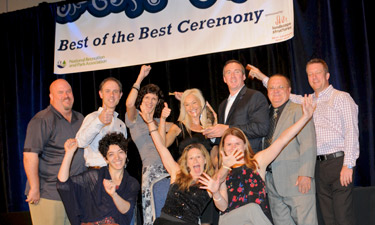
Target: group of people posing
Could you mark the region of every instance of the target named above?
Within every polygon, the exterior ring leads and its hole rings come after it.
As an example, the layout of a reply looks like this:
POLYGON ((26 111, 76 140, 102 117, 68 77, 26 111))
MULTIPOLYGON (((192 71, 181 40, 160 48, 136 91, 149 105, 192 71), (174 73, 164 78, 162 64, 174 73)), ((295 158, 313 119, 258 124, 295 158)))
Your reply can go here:
POLYGON ((260 79, 267 89, 270 106, 264 95, 258 91, 247 88, 245 84, 246 74, 244 66, 237 60, 228 60, 223 67, 223 80, 228 85, 229 95, 220 105, 217 114, 203 96, 200 90, 194 88, 174 93, 181 105, 177 123, 166 122, 171 112, 159 87, 154 84, 141 85, 143 80, 150 74, 151 67, 144 64, 126 100, 125 123, 119 119, 115 109, 122 96, 122 83, 113 77, 103 80, 99 87, 99 95, 102 100, 102 107, 85 117, 72 109, 74 98, 70 84, 62 79, 55 80, 50 87, 50 106, 36 114, 28 125, 24 149, 24 165, 28 181, 25 190, 33 224, 75 224, 79 225, 108 224, 132 224, 138 193, 141 188, 143 224, 253 224, 259 225, 318 224, 317 213, 322 213, 325 224, 354 224, 352 205, 353 173, 359 153, 358 130, 358 107, 348 93, 336 90, 329 83, 328 65, 322 59, 311 59, 306 66, 308 80, 315 93, 301 96, 291 94, 290 80, 285 75, 275 74, 269 78, 254 66, 248 64, 248 77, 260 79), (157 180, 170 177, 170 186, 160 217, 154 218, 151 202, 151 187, 157 180), (128 144, 127 128, 139 152, 142 162, 142 185, 126 171, 128 144), (168 149, 175 142, 179 149, 177 159, 168 149))

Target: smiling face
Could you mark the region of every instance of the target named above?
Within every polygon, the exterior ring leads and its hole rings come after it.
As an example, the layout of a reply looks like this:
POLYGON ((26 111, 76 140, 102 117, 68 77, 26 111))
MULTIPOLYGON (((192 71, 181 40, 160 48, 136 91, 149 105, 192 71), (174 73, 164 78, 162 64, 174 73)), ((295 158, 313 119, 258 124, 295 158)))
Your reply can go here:
POLYGON ((108 109, 112 109, 114 110, 119 102, 122 96, 122 93, 119 86, 116 82, 112 80, 107 80, 109 81, 106 81, 99 92, 100 98, 102 99, 103 103, 103 107, 107 107, 108 109))
POLYGON ((276 75, 277 76, 272 76, 269 80, 267 90, 269 99, 273 107, 277 108, 278 107, 282 105, 287 101, 288 101, 291 91, 291 89, 285 77, 276 75))
POLYGON ((318 94, 322 91, 326 89, 329 85, 329 79, 330 75, 329 73, 325 71, 323 64, 319 63, 313 63, 308 65, 307 64, 306 71, 308 76, 308 80, 310 85, 314 91, 318 94))
POLYGON ((193 118, 199 117, 201 113, 202 107, 198 98, 191 94, 190 93, 184 100, 183 104, 188 115, 193 118))
POLYGON ((243 72, 242 65, 241 65, 237 63, 233 62, 228 64, 224 67, 223 74, 223 78, 225 83, 226 83, 231 94, 233 93, 234 94, 241 89, 244 84, 244 82, 246 78, 245 74, 243 72))
POLYGON ((74 98, 72 90, 70 84, 66 81, 62 79, 58 79, 53 82, 50 86, 50 95, 49 93, 50 101, 51 105, 58 111, 61 113, 66 113, 71 111, 74 102, 74 98))
POLYGON ((195 179, 199 177, 204 171, 206 162, 205 156, 203 154, 200 149, 196 148, 191 148, 188 152, 186 157, 187 157, 186 163, 189 170, 190 175, 195 179))
POLYGON ((145 94, 142 101, 142 105, 144 105, 149 112, 150 112, 155 109, 156 106, 158 102, 158 96, 156 94, 150 93, 146 93, 148 94, 145 94))
POLYGON ((120 170, 124 168, 126 161, 127 155, 124 150, 123 150, 117 145, 110 145, 108 149, 107 154, 105 158, 105 160, 110 168, 117 170, 120 170))

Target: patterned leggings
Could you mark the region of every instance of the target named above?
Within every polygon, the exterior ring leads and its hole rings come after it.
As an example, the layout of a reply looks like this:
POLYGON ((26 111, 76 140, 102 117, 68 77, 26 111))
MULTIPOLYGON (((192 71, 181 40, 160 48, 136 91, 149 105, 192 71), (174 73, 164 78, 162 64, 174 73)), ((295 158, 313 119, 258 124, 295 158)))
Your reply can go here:
POLYGON ((143 217, 144 221, 143 222, 144 225, 152 225, 154 219, 152 214, 151 197, 151 186, 153 182, 161 177, 167 176, 169 175, 162 164, 158 164, 160 165, 151 165, 143 168, 142 177, 142 199, 143 217))

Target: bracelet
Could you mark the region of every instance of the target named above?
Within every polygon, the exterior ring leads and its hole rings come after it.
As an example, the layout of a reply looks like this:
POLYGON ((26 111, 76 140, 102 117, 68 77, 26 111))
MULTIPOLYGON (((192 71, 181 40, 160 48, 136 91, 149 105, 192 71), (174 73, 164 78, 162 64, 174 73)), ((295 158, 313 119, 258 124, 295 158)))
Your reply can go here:
POLYGON ((154 122, 154 120, 153 120, 146 122, 146 124, 149 124, 154 122))
POLYGON ((158 129, 154 129, 148 132, 150 133, 150 134, 155 131, 158 131, 158 129))
POLYGON ((222 166, 222 167, 229 170, 230 171, 233 169, 227 166, 223 165, 222 166))
POLYGON ((134 86, 132 86, 132 88, 138 91, 139 91, 139 88, 138 88, 134 86))
POLYGON ((215 199, 213 195, 212 197, 214 201, 218 201, 222 200, 222 199, 221 195, 220 198, 216 199, 215 199))

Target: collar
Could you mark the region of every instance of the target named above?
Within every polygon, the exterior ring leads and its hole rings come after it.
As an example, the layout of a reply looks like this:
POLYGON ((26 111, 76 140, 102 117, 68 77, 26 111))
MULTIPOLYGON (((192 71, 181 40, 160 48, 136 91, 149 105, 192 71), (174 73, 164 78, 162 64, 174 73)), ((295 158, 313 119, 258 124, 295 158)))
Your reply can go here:
MULTIPOLYGON (((66 120, 64 116, 50 104, 48 107, 49 107, 56 116, 57 117, 60 119, 62 119, 66 120)), ((72 124, 73 122, 78 120, 78 118, 74 110, 70 110, 72 111, 72 115, 71 122, 72 124)))
POLYGON ((333 91, 334 89, 332 85, 329 85, 327 88, 320 92, 318 97, 316 97, 316 93, 314 92, 313 97, 314 99, 318 99, 316 98, 321 99, 327 97, 329 97, 333 91))

